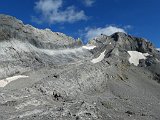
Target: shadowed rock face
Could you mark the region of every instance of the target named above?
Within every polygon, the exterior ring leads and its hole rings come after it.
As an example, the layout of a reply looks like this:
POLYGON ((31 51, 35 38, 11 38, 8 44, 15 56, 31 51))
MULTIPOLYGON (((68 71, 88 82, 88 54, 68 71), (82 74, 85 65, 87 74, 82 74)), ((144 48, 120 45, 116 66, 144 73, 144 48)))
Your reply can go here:
POLYGON ((160 54, 148 40, 131 36, 124 33, 116 33, 110 36, 102 35, 90 41, 87 46, 82 46, 81 41, 76 41, 72 38, 61 33, 53 32, 47 29, 45 30, 39 30, 29 25, 25 25, 20 21, 13 17, 4 15, 0 15, 0 83, 2 87, 0 89, 0 120, 80 120, 136 120, 160 120, 160 83, 160 54), (132 56, 133 61, 138 59, 139 63, 137 67, 129 61, 132 56), (136 53, 140 54, 142 59, 137 58, 136 53))

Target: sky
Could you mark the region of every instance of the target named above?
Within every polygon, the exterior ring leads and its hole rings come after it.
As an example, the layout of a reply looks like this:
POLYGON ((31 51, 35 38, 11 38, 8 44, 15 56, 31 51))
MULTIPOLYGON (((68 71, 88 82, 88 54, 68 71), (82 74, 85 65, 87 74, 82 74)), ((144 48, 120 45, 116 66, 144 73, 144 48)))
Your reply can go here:
POLYGON ((75 38, 81 38, 85 43, 89 40, 101 34, 102 33, 107 35, 111 35, 115 32, 124 32, 135 36, 144 38, 152 42, 158 48, 160 48, 160 0, 0 0, 0 13, 10 15, 15 17, 21 20, 26 24, 30 24, 35 27, 42 29, 48 28, 55 32, 61 32, 66 34, 75 38))

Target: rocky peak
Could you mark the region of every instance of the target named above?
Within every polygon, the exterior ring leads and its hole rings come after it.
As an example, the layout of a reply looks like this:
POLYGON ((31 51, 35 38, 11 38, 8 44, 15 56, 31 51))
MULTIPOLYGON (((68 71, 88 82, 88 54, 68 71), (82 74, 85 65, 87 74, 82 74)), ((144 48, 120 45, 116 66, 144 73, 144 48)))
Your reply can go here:
POLYGON ((122 32, 118 32, 113 34, 110 36, 110 37, 114 39, 116 41, 121 40, 121 39, 126 37, 127 35, 127 34, 122 32))
POLYGON ((117 32, 119 33, 114 33, 114 34, 110 36, 104 35, 98 36, 97 38, 90 41, 89 44, 94 44, 92 45, 98 46, 93 50, 92 51, 95 56, 96 56, 105 51, 105 58, 110 59, 112 60, 109 62, 112 62, 114 57, 115 61, 114 62, 126 61, 124 62, 128 63, 126 62, 130 59, 131 55, 135 61, 136 58, 137 60, 137 65, 146 67, 147 66, 151 66, 155 64, 156 64, 156 60, 160 60, 160 55, 156 48, 153 45, 153 44, 145 39, 132 36, 125 33, 117 32), (139 61, 140 59, 141 61, 140 63, 139 61), (138 58, 139 58, 139 60, 137 59, 138 58))
POLYGON ((17 19, 14 17, 8 15, 0 14, 0 25, 7 25, 13 27, 19 27, 23 25, 23 22, 22 21, 17 19))
POLYGON ((24 25, 22 21, 16 19, 16 18, 6 15, 1 14, 0 17, 0 40, 2 41, 7 40, 16 39, 23 42, 28 42, 33 45, 40 48, 49 49, 58 49, 74 47, 81 46, 82 44, 82 42, 77 42, 74 38, 67 36, 64 34, 56 32, 52 32, 51 30, 47 29, 44 30, 35 28, 33 26, 29 25, 24 25))
POLYGON ((104 45, 111 44, 115 46, 117 48, 125 50, 129 50, 136 51, 144 53, 148 52, 151 53, 155 52, 155 48, 152 43, 142 38, 134 37, 125 33, 119 32, 117 32, 110 36, 104 35, 102 35, 98 37, 97 38, 90 41, 89 43, 90 43, 100 46, 103 44, 104 45))

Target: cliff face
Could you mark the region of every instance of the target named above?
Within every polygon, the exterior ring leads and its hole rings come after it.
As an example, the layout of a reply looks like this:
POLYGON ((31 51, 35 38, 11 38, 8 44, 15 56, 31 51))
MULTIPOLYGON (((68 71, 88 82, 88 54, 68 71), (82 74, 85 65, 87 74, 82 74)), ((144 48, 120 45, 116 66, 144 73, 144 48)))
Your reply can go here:
POLYGON ((39 48, 48 49, 57 49, 70 47, 74 47, 80 45, 82 44, 79 41, 77 42, 71 37, 66 36, 65 34, 56 32, 52 32, 52 31, 48 29, 42 30, 37 29, 29 25, 24 25, 22 21, 18 20, 15 18, 10 16, 0 15, 0 33, 1 37, 0 39, 1 41, 5 40, 14 39, 12 38, 17 39, 23 42, 28 42, 33 45, 39 48))
MULTIPOLYGON (((109 51, 106 56, 106 57, 113 56, 117 58, 117 59, 126 60, 126 63, 132 55, 128 54, 129 51, 134 52, 135 52, 146 55, 148 56, 144 59, 139 59, 139 63, 138 65, 145 68, 146 69, 148 69, 153 72, 153 71, 159 74, 159 70, 157 70, 160 68, 159 66, 160 56, 160 52, 155 48, 151 42, 146 40, 142 38, 134 37, 130 35, 128 35, 124 33, 116 33, 110 36, 102 35, 90 41, 90 43, 92 43, 95 45, 99 46, 100 50, 101 49, 103 45, 104 48, 102 48, 107 50, 105 51, 109 51), (153 67, 157 66, 156 67, 156 68, 153 67), (157 68, 158 66, 158 69, 157 68)), ((96 51, 96 50, 97 49, 93 50, 96 51)), ((136 57, 135 59, 137 59, 136 57)))
POLYGON ((16 73, 22 73, 29 70, 35 69, 49 65, 57 64, 61 64, 73 62, 76 60, 82 60, 83 58, 87 53, 83 51, 80 47, 82 45, 81 41, 75 40, 71 37, 69 37, 62 33, 54 32, 48 29, 42 30, 37 29, 29 25, 24 25, 23 22, 13 17, 4 15, 0 15, 0 64, 0 72, 0 78, 6 77, 16 73), (74 54, 76 50, 79 54, 74 54), (74 57, 71 56, 76 56, 74 57))
POLYGON ((160 86, 158 82, 160 82, 160 52, 154 48, 151 42, 141 38, 131 36, 124 33, 116 33, 110 36, 102 35, 92 40, 85 46, 80 42, 61 33, 53 32, 47 29, 45 30, 39 30, 29 25, 25 25, 20 21, 12 17, 4 15, 0 15, 0 95, 0 120, 64 120, 117 120, 156 120, 160 119, 160 91, 160 86))

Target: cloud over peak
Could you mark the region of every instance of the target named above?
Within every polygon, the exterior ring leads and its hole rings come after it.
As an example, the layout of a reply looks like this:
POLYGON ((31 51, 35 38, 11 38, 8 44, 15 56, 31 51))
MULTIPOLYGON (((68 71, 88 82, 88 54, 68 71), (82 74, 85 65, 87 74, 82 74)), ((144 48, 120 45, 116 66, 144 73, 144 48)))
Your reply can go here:
POLYGON ((86 28, 86 30, 85 39, 89 40, 94 38, 102 34, 108 35, 109 36, 117 32, 121 32, 126 33, 126 31, 122 28, 117 27, 113 26, 107 26, 103 28, 99 27, 100 28, 86 28))
POLYGON ((82 20, 87 20, 87 16, 86 16, 84 11, 82 10, 78 11, 75 6, 69 6, 65 9, 63 9, 63 1, 61 0, 39 0, 39 1, 35 3, 35 9, 39 14, 40 12, 41 17, 40 18, 34 17, 33 17, 36 23, 37 22, 41 21, 43 22, 47 22, 51 24, 58 23, 62 23, 66 22, 71 23, 82 20))

